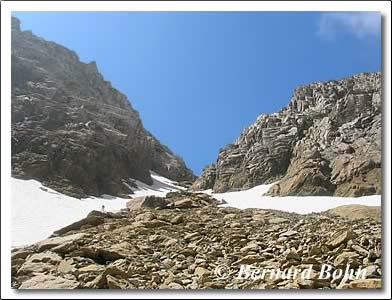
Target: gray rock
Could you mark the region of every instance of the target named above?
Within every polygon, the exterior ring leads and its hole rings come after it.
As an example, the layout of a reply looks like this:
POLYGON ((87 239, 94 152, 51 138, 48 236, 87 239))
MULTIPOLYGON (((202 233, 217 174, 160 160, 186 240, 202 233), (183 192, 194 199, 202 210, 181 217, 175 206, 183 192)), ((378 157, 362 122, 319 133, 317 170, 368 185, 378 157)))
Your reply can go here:
POLYGON ((216 168, 215 163, 204 168, 203 168, 201 176, 193 183, 192 188, 194 190, 203 190, 212 189, 214 185, 216 178, 216 168))
POLYGON ((149 170, 153 170, 161 175, 177 181, 193 181, 195 177, 185 164, 183 159, 173 153, 169 148, 162 144, 144 128, 138 113, 132 106, 126 96, 114 88, 99 72, 96 62, 82 63, 76 53, 56 43, 47 41, 34 35, 30 31, 20 31, 20 21, 12 16, 11 54, 12 66, 11 74, 12 154, 12 175, 37 179, 54 189, 66 194, 80 198, 90 195, 99 196, 103 194, 116 195, 124 197, 132 193, 133 183, 129 178, 137 179, 147 184, 153 183, 149 170))
POLYGON ((322 195, 353 197, 381 193, 381 72, 376 73, 362 73, 346 78, 324 82, 315 82, 295 89, 288 105, 276 113, 260 115, 254 123, 244 130, 241 135, 232 143, 220 150, 216 163, 205 168, 202 174, 193 185, 194 190, 201 190, 211 188, 216 192, 223 192, 249 188, 261 184, 276 182, 266 194, 276 196, 299 195, 299 196, 322 195))

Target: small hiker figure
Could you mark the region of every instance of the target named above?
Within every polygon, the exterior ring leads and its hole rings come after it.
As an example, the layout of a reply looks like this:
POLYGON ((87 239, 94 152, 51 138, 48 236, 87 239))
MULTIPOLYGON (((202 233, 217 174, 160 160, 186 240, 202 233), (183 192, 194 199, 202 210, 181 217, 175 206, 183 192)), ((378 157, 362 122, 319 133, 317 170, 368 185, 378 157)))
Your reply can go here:
POLYGON ((101 210, 103 212, 105 212, 105 207, 106 206, 102 205, 101 210))

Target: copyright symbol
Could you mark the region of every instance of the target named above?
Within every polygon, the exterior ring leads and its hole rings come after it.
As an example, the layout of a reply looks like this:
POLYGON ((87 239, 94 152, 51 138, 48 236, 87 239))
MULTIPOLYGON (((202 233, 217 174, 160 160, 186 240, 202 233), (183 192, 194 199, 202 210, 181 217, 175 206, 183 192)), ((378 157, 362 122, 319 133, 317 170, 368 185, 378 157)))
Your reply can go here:
POLYGON ((220 279, 227 279, 229 276, 230 272, 230 268, 228 266, 224 265, 218 265, 215 269, 214 273, 216 274, 214 275, 220 279))

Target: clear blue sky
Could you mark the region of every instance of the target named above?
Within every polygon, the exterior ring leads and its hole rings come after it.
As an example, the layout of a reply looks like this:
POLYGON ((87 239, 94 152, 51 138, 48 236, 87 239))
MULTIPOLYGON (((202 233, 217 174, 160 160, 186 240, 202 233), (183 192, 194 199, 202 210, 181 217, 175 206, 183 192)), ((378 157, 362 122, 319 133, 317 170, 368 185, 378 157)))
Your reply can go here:
POLYGON ((83 62, 96 61, 100 72, 116 88, 128 96, 134 108, 139 111, 145 127, 175 152, 181 155, 192 170, 198 175, 204 166, 215 161, 220 148, 234 141, 244 128, 254 122, 259 114, 275 112, 288 103, 293 90, 297 85, 322 80, 336 79, 361 72, 381 70, 380 14, 376 13, 265 12, 19 12, 12 14, 20 18, 22 30, 31 30, 37 35, 65 46, 77 52, 83 62))

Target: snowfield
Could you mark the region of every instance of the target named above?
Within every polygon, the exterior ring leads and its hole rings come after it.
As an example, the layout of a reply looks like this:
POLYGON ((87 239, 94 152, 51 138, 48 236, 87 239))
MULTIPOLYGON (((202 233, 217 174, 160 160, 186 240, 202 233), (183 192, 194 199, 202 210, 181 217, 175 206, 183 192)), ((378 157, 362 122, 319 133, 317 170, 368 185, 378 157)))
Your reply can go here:
MULTIPOLYGON (((45 239, 55 231, 87 216, 87 214, 93 210, 100 210, 103 204, 105 207, 105 211, 118 211, 126 207, 126 203, 130 200, 106 195, 81 199, 74 198, 55 191, 49 188, 45 187, 39 182, 35 180, 24 180, 12 178, 11 183, 11 244, 13 247, 26 245, 45 239)), ((178 187, 175 182, 170 180, 151 171, 153 182, 152 186, 147 185, 139 181, 135 180, 138 187, 134 192, 133 197, 149 195, 165 196, 168 192, 181 189, 183 187, 178 187)))
MULTIPOLYGON (((12 178, 11 183, 11 243, 13 247, 28 245, 47 238, 55 231, 85 217, 91 210, 100 210, 103 204, 106 211, 118 211, 124 208, 129 200, 108 195, 79 199, 65 195, 43 186, 40 182, 33 180, 24 180, 12 178)), ((381 195, 356 198, 326 197, 265 197, 261 195, 272 185, 261 185, 245 191, 222 193, 213 193, 209 190, 203 192, 213 195, 216 199, 225 199, 228 203, 224 205, 242 209, 251 208, 274 209, 304 214, 314 212, 319 212, 347 204, 360 204, 372 206, 381 206, 381 195)), ((133 197, 149 195, 164 196, 169 192, 182 189, 173 181, 151 171, 153 182, 152 187, 134 179, 138 187, 134 192, 133 197)))
POLYGON ((227 203, 223 207, 228 206, 241 209, 252 208, 271 209, 297 213, 302 214, 306 214, 314 212, 322 212, 339 206, 351 204, 359 204, 371 206, 381 206, 381 195, 376 195, 353 198, 345 197, 315 196, 299 197, 295 196, 279 197, 262 196, 275 183, 267 185, 260 185, 250 189, 236 192, 218 193, 213 193, 212 190, 205 190, 204 192, 220 200, 224 199, 227 203))

